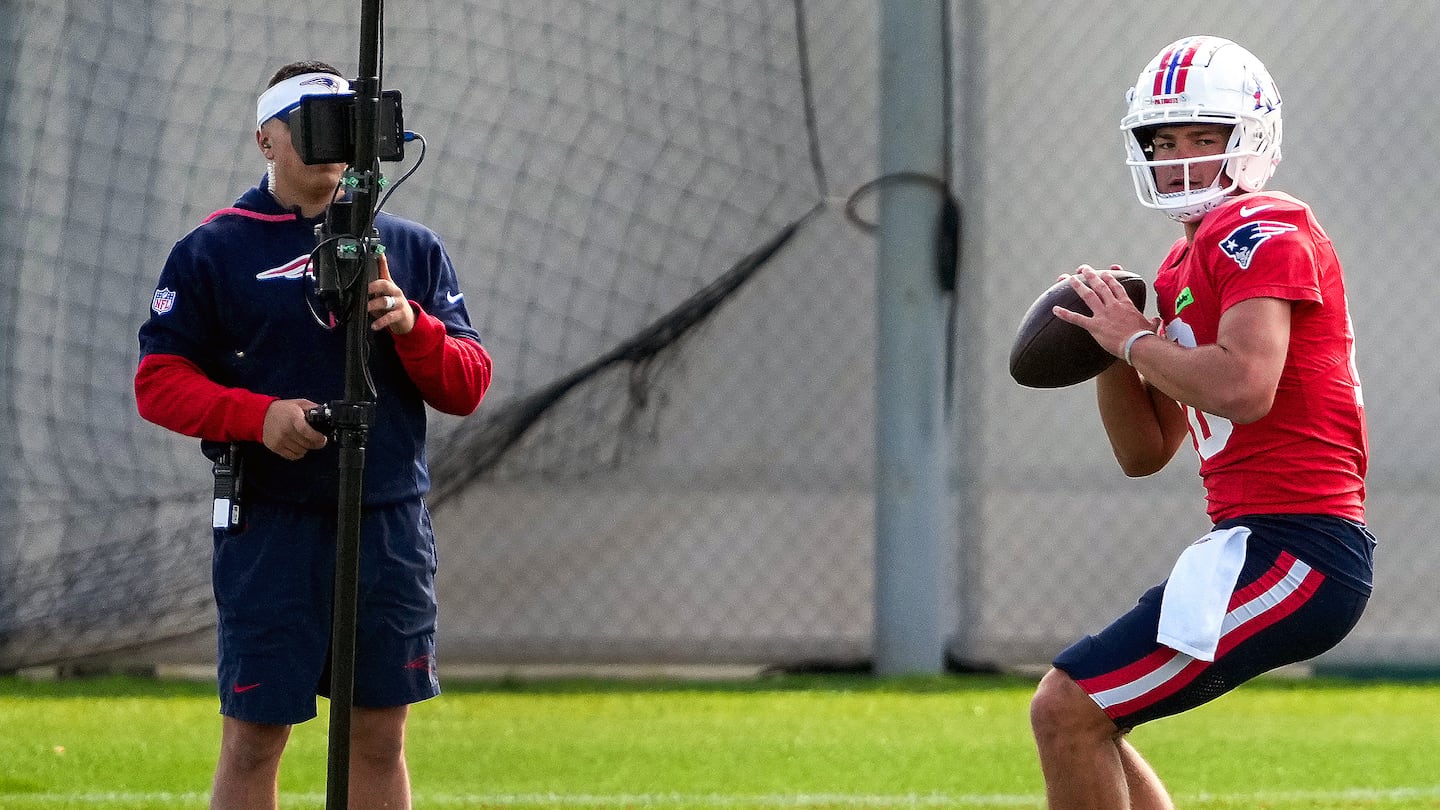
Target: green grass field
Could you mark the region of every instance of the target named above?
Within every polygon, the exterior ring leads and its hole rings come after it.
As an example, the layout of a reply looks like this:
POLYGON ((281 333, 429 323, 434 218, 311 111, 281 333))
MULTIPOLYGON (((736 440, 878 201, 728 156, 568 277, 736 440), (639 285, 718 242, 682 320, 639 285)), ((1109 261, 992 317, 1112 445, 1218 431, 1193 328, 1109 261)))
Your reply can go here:
MULTIPOLYGON (((1024 679, 963 676, 915 679, 814 676, 722 684, 587 682, 470 685, 447 682, 445 696, 413 708, 408 750, 417 808, 641 808, 819 808, 892 807, 1040 808, 1042 787, 1025 717, 1032 684, 1024 679)), ((1132 736, 1185 808, 1440 808, 1440 764, 1434 746, 1440 722, 1440 684, 1277 680, 1255 682, 1198 711, 1143 727, 1132 736)), ((0 808, 7 810, 204 808, 218 743, 217 701, 209 684, 117 678, 39 682, 0 678, 0 808)), ((327 721, 322 717, 296 729, 282 769, 282 806, 299 808, 323 807, 327 721)))

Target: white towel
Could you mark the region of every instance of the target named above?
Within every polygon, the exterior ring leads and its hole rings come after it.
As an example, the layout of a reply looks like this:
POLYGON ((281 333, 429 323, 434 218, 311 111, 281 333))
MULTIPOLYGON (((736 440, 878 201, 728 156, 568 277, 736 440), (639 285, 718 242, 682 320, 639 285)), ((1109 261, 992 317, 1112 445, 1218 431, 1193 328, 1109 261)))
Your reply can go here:
POLYGON ((1229 529, 1213 531, 1197 540, 1180 555, 1172 570, 1163 595, 1157 637, 1159 643, 1203 661, 1213 662, 1232 594, 1245 560, 1247 539, 1250 533, 1248 527, 1238 526, 1229 529))

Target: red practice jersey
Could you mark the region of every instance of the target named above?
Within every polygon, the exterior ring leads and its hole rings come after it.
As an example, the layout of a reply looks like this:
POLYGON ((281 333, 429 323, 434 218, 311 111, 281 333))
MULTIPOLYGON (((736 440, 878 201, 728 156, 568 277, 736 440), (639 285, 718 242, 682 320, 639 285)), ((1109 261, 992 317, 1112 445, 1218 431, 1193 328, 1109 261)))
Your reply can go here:
POLYGON ((1237 302, 1264 296, 1294 303, 1287 357, 1271 412, 1252 424, 1243 425, 1185 406, 1190 433, 1199 458, 1211 519, 1216 522, 1246 514, 1285 513, 1326 514, 1364 523, 1364 486, 1368 449, 1361 388, 1354 362, 1354 342, 1341 267, 1330 241, 1307 205, 1285 194, 1269 192, 1240 195, 1207 215, 1191 243, 1182 238, 1175 244, 1159 270, 1154 286, 1167 337, 1186 347, 1214 344, 1222 314, 1237 302))

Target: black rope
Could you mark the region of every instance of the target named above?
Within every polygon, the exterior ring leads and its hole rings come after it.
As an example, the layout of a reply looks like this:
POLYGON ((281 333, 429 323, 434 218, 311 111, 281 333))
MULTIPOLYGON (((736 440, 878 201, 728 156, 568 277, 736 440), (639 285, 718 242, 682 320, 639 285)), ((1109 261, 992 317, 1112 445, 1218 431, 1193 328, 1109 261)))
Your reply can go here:
POLYGON ((817 188, 822 198, 829 196, 829 185, 824 165, 819 136, 818 117, 815 109, 811 63, 808 46, 808 30, 804 4, 804 0, 795 0, 797 55, 799 67, 799 76, 804 104, 806 126, 808 135, 811 163, 816 178, 817 188))
MULTIPOLYGON (((758 248, 736 262, 730 269, 652 324, 599 357, 537 391, 509 403, 484 422, 462 422, 448 442, 445 455, 431 462, 431 477, 435 484, 427 500, 433 505, 440 504, 489 472, 499 461, 537 422, 576 388, 614 366, 627 363, 637 368, 651 361, 719 309, 732 295, 770 261, 824 205, 818 204, 803 216, 788 224, 758 248)), ((631 402, 642 408, 645 403, 643 392, 630 391, 631 402)))

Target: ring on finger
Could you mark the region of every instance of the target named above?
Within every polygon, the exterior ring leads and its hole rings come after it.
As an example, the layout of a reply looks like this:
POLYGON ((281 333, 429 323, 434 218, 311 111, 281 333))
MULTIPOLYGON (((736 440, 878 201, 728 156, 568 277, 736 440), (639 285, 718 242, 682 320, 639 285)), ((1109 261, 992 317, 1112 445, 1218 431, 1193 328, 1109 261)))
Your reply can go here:
POLYGON ((389 295, 384 296, 385 311, 390 311, 394 309, 396 305, 394 297, 389 295))

